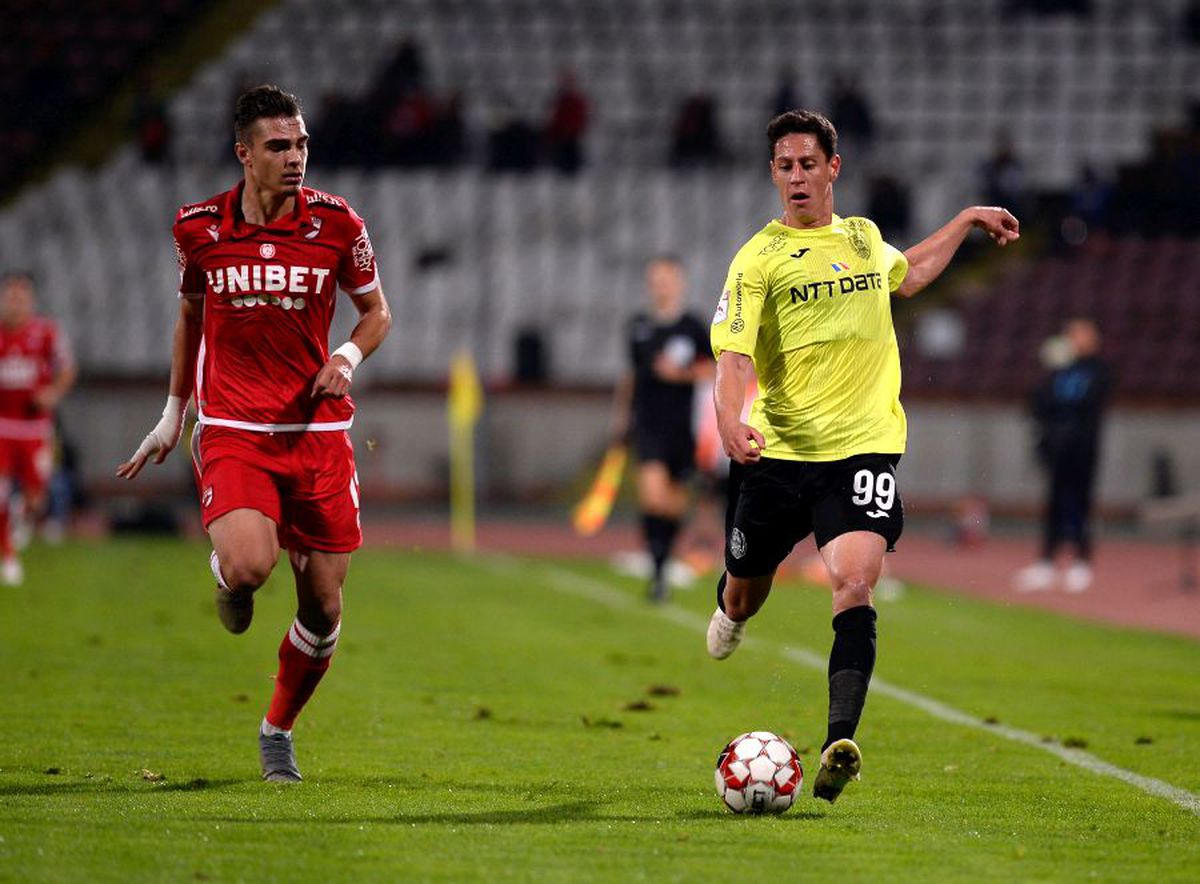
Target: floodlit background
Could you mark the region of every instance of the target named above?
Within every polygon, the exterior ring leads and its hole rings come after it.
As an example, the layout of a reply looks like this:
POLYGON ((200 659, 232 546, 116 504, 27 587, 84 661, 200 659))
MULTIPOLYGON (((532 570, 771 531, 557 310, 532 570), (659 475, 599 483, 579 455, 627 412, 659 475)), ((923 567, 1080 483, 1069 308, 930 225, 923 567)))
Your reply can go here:
MULTIPOLYGON (((913 301, 895 305, 912 437, 901 475, 910 513, 948 526, 966 505, 998 517, 1033 517, 1042 493, 1025 401, 1044 370, 1038 352, 1069 316, 1095 317, 1118 385, 1106 432, 1098 502, 1110 526, 1138 531, 1137 510, 1150 495, 1200 488, 1200 248, 1200 10, 1189 0, 802 2, 775 0, 397 0, 306 0, 245 4, 207 0, 135 0, 90 4, 85 15, 61 0, 7 2, 0 65, 0 269, 31 269, 44 307, 69 332, 82 367, 81 383, 62 408, 63 435, 72 450, 80 517, 90 525, 194 520, 189 464, 183 456, 125 486, 111 476, 157 415, 166 381, 177 278, 169 231, 175 209, 230 187, 238 178, 230 130, 232 101, 242 87, 270 81, 301 96, 313 142, 307 184, 345 195, 368 222, 397 322, 391 338, 357 376, 360 413, 354 430, 369 515, 396 505, 444 506, 448 485, 445 392, 450 356, 465 348, 474 357, 488 394, 476 441, 481 511, 536 504, 554 519, 577 497, 605 446, 611 385, 624 366, 623 324, 642 301, 643 262, 656 251, 678 252, 689 271, 691 309, 709 316, 734 250, 778 210, 767 176, 764 124, 778 110, 800 105, 825 111, 840 129, 844 173, 836 188, 839 213, 871 215, 894 245, 909 246, 969 203, 1004 203, 1023 220, 1020 246, 1000 252, 971 239, 946 277, 913 301)), ((352 319, 343 309, 337 339, 352 319)))
MULTIPOLYGON (((1200 881, 1200 346, 1200 0, 0 0, 0 271, 32 271, 42 306, 72 338, 81 380, 61 406, 61 454, 53 501, 65 536, 42 533, 23 554, 24 584, 0 588, 0 881, 729 881, 739 870, 780 881, 1200 881), (689 307, 707 324, 735 250, 780 211, 768 175, 765 125, 775 112, 798 105, 826 112, 841 132, 837 212, 871 216, 894 245, 909 247, 969 204, 1004 204, 1022 219, 1021 242, 1002 250, 973 235, 943 278, 912 300, 894 302, 911 436, 899 472, 907 529, 878 586, 879 660, 862 725, 863 777, 833 806, 808 794, 780 818, 733 817, 714 793, 713 759, 735 734, 767 728, 794 742, 811 787, 826 721, 829 590, 811 539, 798 545, 738 655, 718 665, 703 650, 723 541, 723 499, 698 492, 672 566, 670 603, 650 606, 630 470, 613 516, 596 535, 577 534, 571 518, 606 455, 614 384, 627 364, 626 321, 643 304, 646 259, 671 251, 687 266, 689 307), (127 484, 112 475, 157 421, 166 393, 178 274, 170 231, 175 212, 237 183, 231 120, 236 94, 266 81, 300 95, 312 140, 307 185, 344 195, 367 221, 396 323, 387 342, 355 374, 355 439, 366 545, 353 557, 338 657, 295 730, 302 786, 261 783, 254 740, 295 596, 284 564, 257 594, 254 626, 236 639, 219 626, 187 448, 127 484), (1094 318, 1117 385, 1104 428, 1094 582, 1084 591, 1017 592, 1038 550, 1042 492, 1028 399, 1054 359, 1065 320, 1094 318), (482 391, 478 422, 469 419, 474 375, 482 391)), ((355 314, 345 297, 331 339, 343 341, 355 314)))

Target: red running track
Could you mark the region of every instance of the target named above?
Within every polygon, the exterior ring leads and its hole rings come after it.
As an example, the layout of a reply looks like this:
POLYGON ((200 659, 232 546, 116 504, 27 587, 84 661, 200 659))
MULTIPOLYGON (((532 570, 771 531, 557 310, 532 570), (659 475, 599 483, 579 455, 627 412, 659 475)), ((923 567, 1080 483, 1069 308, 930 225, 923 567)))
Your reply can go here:
MULTIPOLYGON (((1085 619, 1200 638, 1200 588, 1186 592, 1180 586, 1180 553, 1176 545, 1160 541, 1100 540, 1096 547, 1094 584, 1087 592, 1071 595, 1058 590, 1020 594, 1011 587, 1014 573, 1029 562, 1036 551, 1035 539, 996 538, 970 549, 951 546, 927 534, 909 530, 898 544, 898 551, 887 559, 890 574, 903 580, 1014 605, 1047 609, 1085 619)), ((565 520, 561 521, 487 520, 478 525, 477 544, 479 550, 537 555, 605 557, 617 551, 640 549, 640 542, 633 525, 613 525, 592 538, 577 537, 565 520)), ((449 526, 444 518, 414 517, 364 525, 368 544, 411 550, 450 548, 449 526)), ((788 565, 814 552, 811 539, 798 546, 788 565)))

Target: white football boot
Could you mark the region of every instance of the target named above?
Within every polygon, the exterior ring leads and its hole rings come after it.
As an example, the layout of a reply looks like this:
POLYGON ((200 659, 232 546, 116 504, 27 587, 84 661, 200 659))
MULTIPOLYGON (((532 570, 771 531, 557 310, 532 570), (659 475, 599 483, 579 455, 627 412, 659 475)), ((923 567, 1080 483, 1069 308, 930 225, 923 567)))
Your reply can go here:
POLYGON ((707 650, 710 656, 718 660, 724 659, 731 655, 741 642, 745 628, 745 621, 737 622, 728 617, 721 609, 717 608, 712 615, 707 631, 707 650))
POLYGON ((2 564, 0 564, 0 583, 6 586, 20 586, 23 582, 24 576, 23 567, 20 559, 15 556, 9 556, 4 558, 2 564))

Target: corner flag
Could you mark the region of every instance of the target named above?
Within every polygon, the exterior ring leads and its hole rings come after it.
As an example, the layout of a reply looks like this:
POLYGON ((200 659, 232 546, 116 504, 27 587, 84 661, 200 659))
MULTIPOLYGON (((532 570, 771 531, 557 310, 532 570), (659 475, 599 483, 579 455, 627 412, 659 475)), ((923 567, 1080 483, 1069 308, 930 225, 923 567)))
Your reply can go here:
POLYGON ((460 552, 472 552, 475 547, 475 500, 474 429, 483 408, 483 392, 473 358, 467 350, 459 350, 451 360, 447 409, 450 438, 451 532, 453 549, 460 552))

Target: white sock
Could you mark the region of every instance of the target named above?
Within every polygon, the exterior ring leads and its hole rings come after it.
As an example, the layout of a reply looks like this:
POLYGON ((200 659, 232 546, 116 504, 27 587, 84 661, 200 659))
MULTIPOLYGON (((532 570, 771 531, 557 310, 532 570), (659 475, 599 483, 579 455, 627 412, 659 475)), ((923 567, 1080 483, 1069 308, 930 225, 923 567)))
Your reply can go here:
POLYGON ((219 587, 227 591, 231 591, 221 574, 219 560, 214 549, 210 555, 210 567, 219 587))
POLYGON ((269 736, 280 734, 287 736, 291 736, 291 730, 286 730, 270 724, 265 717, 264 718, 260 727, 260 732, 262 735, 269 736))

